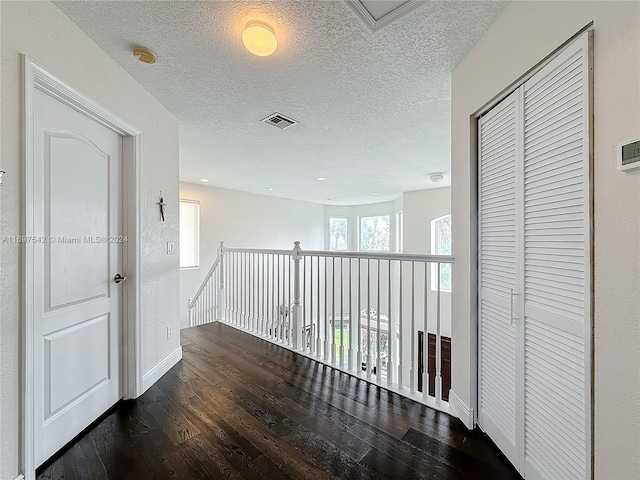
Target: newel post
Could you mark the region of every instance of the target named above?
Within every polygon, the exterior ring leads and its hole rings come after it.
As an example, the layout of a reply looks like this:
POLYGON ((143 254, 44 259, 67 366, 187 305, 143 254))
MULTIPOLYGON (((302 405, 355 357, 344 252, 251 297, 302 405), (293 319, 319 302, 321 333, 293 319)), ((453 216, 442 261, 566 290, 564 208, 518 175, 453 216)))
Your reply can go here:
POLYGON ((225 253, 224 242, 220 241, 220 246, 218 250, 219 264, 219 283, 217 291, 218 297, 217 301, 218 309, 218 321, 226 321, 225 314, 226 310, 225 305, 225 277, 224 273, 225 263, 225 253))
POLYGON ((293 250, 292 251, 292 256, 294 263, 294 302, 292 314, 292 327, 293 333, 292 335, 293 349, 296 350, 300 349, 299 342, 299 338, 301 337, 300 326, 300 320, 302 312, 300 301, 300 261, 302 257, 302 253, 299 241, 295 241, 293 250))

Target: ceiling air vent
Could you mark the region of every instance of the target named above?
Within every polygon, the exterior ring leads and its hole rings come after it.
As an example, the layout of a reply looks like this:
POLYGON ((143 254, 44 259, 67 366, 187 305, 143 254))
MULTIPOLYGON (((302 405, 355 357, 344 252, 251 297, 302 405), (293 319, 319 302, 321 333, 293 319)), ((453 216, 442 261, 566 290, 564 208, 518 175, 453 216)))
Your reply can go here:
POLYGON ((285 129, 299 122, 290 118, 288 118, 283 115, 278 113, 273 113, 275 114, 270 115, 261 121, 263 122, 276 127, 280 129, 285 129))

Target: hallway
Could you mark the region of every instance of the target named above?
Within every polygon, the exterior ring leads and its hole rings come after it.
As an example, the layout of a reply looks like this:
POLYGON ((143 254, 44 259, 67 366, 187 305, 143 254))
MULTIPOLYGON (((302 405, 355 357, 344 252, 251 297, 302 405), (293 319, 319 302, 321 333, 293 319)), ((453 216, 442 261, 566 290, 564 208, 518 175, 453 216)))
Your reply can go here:
POLYGON ((223 324, 215 323, 182 330, 183 360, 137 400, 121 402, 38 473, 38 479, 147 479, 151 478, 204 479, 306 479, 371 479, 386 478, 409 479, 519 479, 518 475, 486 437, 478 431, 469 432, 458 420, 379 388, 223 324))

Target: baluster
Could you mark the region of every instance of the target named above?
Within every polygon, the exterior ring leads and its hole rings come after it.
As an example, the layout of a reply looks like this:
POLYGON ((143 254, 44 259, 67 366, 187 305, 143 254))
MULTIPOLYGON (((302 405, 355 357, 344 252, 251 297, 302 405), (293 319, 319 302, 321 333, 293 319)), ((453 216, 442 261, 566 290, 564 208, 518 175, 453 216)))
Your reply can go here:
POLYGON ((404 387, 403 382, 403 335, 403 263, 401 259, 399 262, 399 330, 398 353, 398 388, 401 389, 404 387))
POLYGON ((259 333, 261 336, 264 335, 265 328, 264 305, 265 293, 264 270, 264 254, 258 254, 258 265, 259 283, 258 281, 259 289, 259 304, 258 308, 259 320, 259 333))
POLYGON ((324 360, 327 361, 329 360, 329 332, 328 309, 328 269, 328 265, 327 258, 329 257, 324 257, 324 315, 323 315, 325 335, 324 346, 324 360))
POLYGON ((411 355, 410 362, 411 360, 410 377, 410 390, 412 394, 415 393, 415 263, 413 260, 411 263, 411 332, 410 337, 411 347, 410 349, 411 355))
POLYGON ((276 255, 272 253, 272 295, 271 318, 271 338, 276 340, 276 321, 275 317, 276 313, 276 272, 276 255))
POLYGON ((243 274, 243 284, 242 288, 243 292, 243 325, 246 330, 249 330, 249 287, 248 264, 249 256, 248 252, 243 252, 243 259, 244 263, 243 274))
POLYGON ((435 389, 436 402, 439 403, 442 401, 442 390, 441 367, 441 262, 438 260, 437 275, 437 301, 436 346, 436 366, 435 389))
POLYGON ((286 311, 288 312, 287 319, 287 341, 290 346, 293 346, 293 318, 292 297, 294 296, 292 293, 293 284, 292 283, 292 266, 293 260, 291 256, 288 259, 288 287, 286 303, 286 311))
POLYGON ((370 267, 370 260, 368 257, 367 262, 367 353, 367 363, 366 361, 367 369, 367 377, 370 378, 372 373, 371 340, 371 298, 370 294, 371 290, 370 267))
POLYGON ((303 352, 307 352, 306 330, 306 324, 307 316, 306 318, 307 310, 307 288, 306 290, 307 283, 306 279, 307 271, 306 265, 307 263, 307 258, 306 255, 303 259, 303 295, 302 304, 303 312, 302 317, 303 317, 302 340, 303 352))
POLYGON ((332 327, 331 336, 331 364, 335 363, 336 359, 336 351, 335 336, 336 320, 335 309, 336 305, 335 284, 335 278, 336 274, 335 269, 335 263, 336 257, 332 257, 332 306, 332 316, 331 329, 332 327))
POLYGON ((349 290, 348 294, 349 298, 349 333, 348 358, 348 370, 351 371, 353 370, 353 343, 352 312, 352 258, 348 258, 348 263, 349 290))
POLYGON ((317 324, 316 328, 317 334, 317 338, 316 355, 320 356, 322 351, 321 328, 320 319, 321 321, 321 294, 320 271, 320 256, 317 256, 317 324))
POLYGON ((392 358, 392 344, 395 339, 395 327, 392 321, 392 270, 392 261, 388 259, 388 321, 387 344, 387 362, 386 366, 387 378, 387 383, 388 387, 391 387, 393 379, 392 370, 393 365, 392 358))
POLYGON ((294 253, 292 257, 294 270, 293 289, 294 302, 292 320, 292 334, 293 350, 299 350, 300 346, 298 340, 300 336, 300 322, 299 322, 301 310, 300 299, 300 259, 302 258, 300 248, 300 242, 296 241, 294 244, 294 253))
POLYGON ((424 309, 423 342, 423 365, 422 380, 423 398, 427 399, 429 387, 428 356, 428 344, 429 346, 428 337, 428 273, 429 267, 427 261, 424 264, 424 309))
POLYGON ((279 340, 281 336, 281 323, 280 300, 280 255, 278 254, 276 255, 277 267, 276 279, 277 283, 277 291, 276 298, 277 302, 276 309, 277 318, 275 331, 276 337, 279 340))
POLYGON ((359 258, 357 259, 358 265, 358 276, 357 280, 358 288, 357 296, 358 304, 358 308, 356 313, 358 318, 357 323, 357 363, 356 368, 359 375, 362 373, 362 342, 361 307, 361 259, 359 258))
POLYGON ((259 322, 257 309, 258 303, 258 283, 259 279, 257 271, 258 269, 258 254, 253 252, 252 259, 252 279, 253 291, 252 300, 253 326, 253 330, 255 333, 259 333, 259 322))
POLYGON ((380 261, 378 258, 377 263, 377 311, 377 321, 376 344, 376 351, 377 355, 376 364, 376 377, 377 383, 381 383, 382 375, 382 367, 380 347, 381 346, 380 331, 380 279, 381 275, 380 266, 380 261))
POLYGON ((344 329, 344 318, 343 295, 343 262, 344 258, 340 257, 340 335, 339 358, 339 365, 342 366, 344 365, 344 341, 343 337, 344 329))

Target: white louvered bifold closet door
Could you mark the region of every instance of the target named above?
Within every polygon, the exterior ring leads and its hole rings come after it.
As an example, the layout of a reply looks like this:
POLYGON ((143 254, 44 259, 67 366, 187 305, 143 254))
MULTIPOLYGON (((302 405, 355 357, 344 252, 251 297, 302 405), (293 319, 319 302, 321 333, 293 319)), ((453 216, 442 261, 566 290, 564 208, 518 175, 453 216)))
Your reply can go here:
POLYGON ((585 33, 508 97, 478 121, 479 177, 479 270, 478 423, 526 479, 575 480, 591 478, 591 285, 592 281, 590 127, 590 33, 585 33))
POLYGON ((524 295, 525 478, 563 479, 585 479, 591 477, 590 372, 591 284, 589 110, 589 36, 585 34, 524 84, 524 246, 522 287, 524 295))
POLYGON ((514 465, 518 464, 520 445, 517 422, 517 370, 516 325, 513 320, 514 311, 513 296, 519 277, 518 243, 517 226, 519 220, 516 205, 518 171, 517 166, 518 137, 522 135, 521 121, 517 122, 517 118, 521 118, 521 88, 480 119, 479 124, 479 276, 480 281, 479 302, 479 372, 478 423, 514 465))

